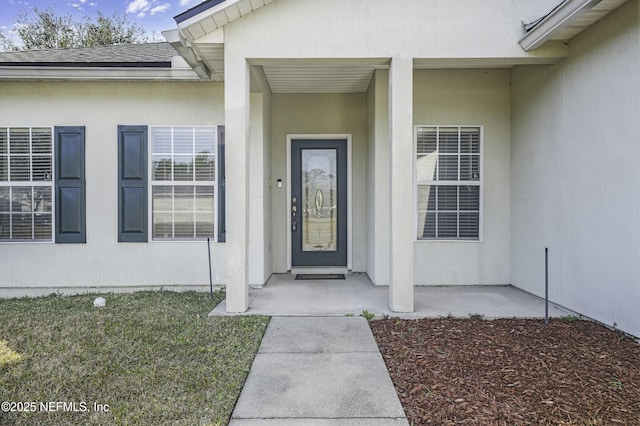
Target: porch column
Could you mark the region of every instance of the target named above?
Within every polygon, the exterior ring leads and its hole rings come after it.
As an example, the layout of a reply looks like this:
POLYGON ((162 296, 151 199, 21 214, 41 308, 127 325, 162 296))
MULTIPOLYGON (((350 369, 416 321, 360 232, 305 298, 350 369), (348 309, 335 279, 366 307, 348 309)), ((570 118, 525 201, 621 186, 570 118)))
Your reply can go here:
POLYGON ((389 306, 393 312, 414 312, 413 267, 413 195, 414 189, 413 160, 413 59, 404 57, 393 57, 390 65, 389 86, 389 126, 391 167, 390 178, 390 280, 389 306))
POLYGON ((245 58, 235 56, 225 48, 225 81, 224 86, 226 144, 226 232, 226 308, 227 312, 245 312, 248 308, 248 273, 249 187, 248 173, 249 159, 248 155, 250 112, 249 67, 245 58))

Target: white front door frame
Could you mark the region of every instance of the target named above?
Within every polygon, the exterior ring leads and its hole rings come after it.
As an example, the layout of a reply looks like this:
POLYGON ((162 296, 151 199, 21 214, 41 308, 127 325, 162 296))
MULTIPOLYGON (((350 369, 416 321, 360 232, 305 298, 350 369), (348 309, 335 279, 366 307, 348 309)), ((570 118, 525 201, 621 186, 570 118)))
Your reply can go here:
POLYGON ((289 214, 291 210, 291 142, 294 139, 314 140, 323 139, 342 139, 347 141, 347 269, 352 271, 352 223, 353 219, 352 210, 352 134, 287 134, 286 138, 286 169, 287 183, 286 187, 287 191, 287 240, 286 244, 287 252, 287 270, 291 271, 292 267, 291 242, 291 214, 289 214))

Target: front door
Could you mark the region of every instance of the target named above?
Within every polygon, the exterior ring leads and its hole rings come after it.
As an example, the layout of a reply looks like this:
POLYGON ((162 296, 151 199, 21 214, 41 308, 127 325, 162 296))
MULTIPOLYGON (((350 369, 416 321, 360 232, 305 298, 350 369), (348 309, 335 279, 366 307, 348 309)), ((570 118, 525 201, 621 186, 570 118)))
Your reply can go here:
POLYGON ((343 139, 329 140, 313 140, 293 139, 291 143, 291 198, 290 203, 292 250, 292 266, 347 266, 347 141, 343 139))

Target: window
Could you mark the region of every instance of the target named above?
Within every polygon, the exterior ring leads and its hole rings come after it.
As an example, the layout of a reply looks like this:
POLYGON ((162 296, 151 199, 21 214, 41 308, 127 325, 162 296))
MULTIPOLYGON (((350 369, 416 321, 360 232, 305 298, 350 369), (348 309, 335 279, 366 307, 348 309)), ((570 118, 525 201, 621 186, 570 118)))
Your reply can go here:
POLYGON ((151 222, 152 240, 172 239, 214 238, 216 218, 214 191, 216 184, 216 163, 217 131, 216 127, 150 127, 151 149, 151 190, 152 216, 151 222))
POLYGON ((417 126, 416 131, 416 169, 417 191, 417 239, 422 240, 435 239, 458 240, 480 240, 480 209, 482 196, 480 179, 481 167, 481 142, 482 128, 475 126, 464 127, 417 126))
POLYGON ((53 174, 52 163, 53 132, 51 127, 0 127, 0 241, 52 241, 52 178, 53 174))

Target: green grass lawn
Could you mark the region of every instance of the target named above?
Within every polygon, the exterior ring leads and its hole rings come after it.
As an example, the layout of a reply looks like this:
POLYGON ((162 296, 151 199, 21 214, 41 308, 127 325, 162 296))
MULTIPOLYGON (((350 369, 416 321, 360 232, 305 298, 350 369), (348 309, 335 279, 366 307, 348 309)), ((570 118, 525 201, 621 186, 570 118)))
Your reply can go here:
POLYGON ((208 425, 226 424, 243 385, 268 322, 268 317, 207 317, 208 313, 224 298, 224 293, 214 293, 214 299, 200 293, 141 292, 129 294, 107 294, 107 307, 94 309, 92 302, 98 295, 52 296, 35 299, 16 299, 0 300, 0 401, 14 402, 12 409, 26 402, 26 408, 34 412, 0 412, 0 424, 57 425, 77 424, 208 425), (94 404, 108 405, 108 410, 94 410, 94 404))

